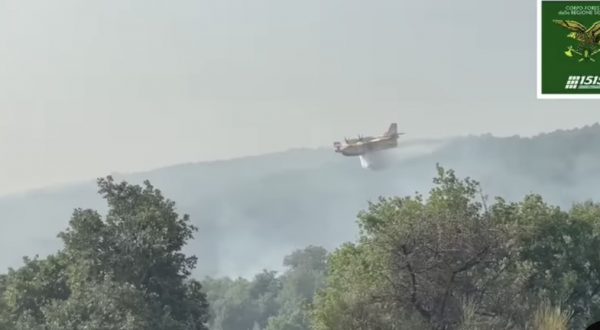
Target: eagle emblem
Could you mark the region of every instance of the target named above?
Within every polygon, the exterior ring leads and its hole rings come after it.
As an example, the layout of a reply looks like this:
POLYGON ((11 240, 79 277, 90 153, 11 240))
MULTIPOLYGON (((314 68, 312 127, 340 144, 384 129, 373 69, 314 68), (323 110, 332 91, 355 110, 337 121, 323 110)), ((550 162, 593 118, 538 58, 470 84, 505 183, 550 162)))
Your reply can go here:
POLYGON ((588 29, 582 24, 573 20, 553 20, 553 22, 572 32, 566 36, 575 40, 578 42, 577 47, 569 46, 565 52, 565 55, 569 57, 574 57, 575 55, 579 58, 579 62, 588 61, 595 62, 594 56, 600 53, 600 21, 594 22, 588 29))

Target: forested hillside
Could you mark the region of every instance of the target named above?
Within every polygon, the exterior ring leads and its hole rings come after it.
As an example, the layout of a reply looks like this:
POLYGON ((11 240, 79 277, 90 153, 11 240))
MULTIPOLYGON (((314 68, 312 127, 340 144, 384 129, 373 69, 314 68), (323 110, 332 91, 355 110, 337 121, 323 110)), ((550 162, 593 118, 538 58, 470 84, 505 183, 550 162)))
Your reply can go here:
MULTIPOLYGON (((290 252, 312 244, 331 250, 343 242, 355 239, 359 232, 354 225, 356 214, 379 196, 405 195, 431 188, 431 174, 437 163, 477 179, 487 194, 504 196, 508 200, 520 200, 529 192, 541 193, 551 203, 568 208, 572 202, 595 198, 600 181, 600 126, 596 124, 578 129, 548 133, 529 138, 516 137, 468 136, 435 143, 405 145, 395 150, 388 168, 378 171, 369 171, 361 168, 357 159, 342 157, 329 149, 313 150, 295 150, 267 155, 212 162, 183 164, 142 173, 113 175, 136 184, 148 179, 178 203, 178 211, 190 214, 192 221, 200 229, 195 238, 185 249, 198 255, 200 266, 194 271, 197 276, 240 275, 250 277, 264 268, 284 270, 281 260, 290 252)), ((105 213, 106 208, 97 194, 94 181, 0 198, 0 216, 3 220, 0 229, 0 267, 18 266, 23 255, 45 255, 61 247, 56 233, 66 228, 73 209, 77 207, 90 207, 105 213)))
POLYGON ((541 195, 531 194, 516 202, 508 202, 499 196, 490 200, 483 195, 479 183, 469 178, 459 178, 454 171, 438 167, 431 191, 423 195, 382 197, 359 214, 357 224, 360 231, 360 239, 341 245, 324 259, 325 253, 314 247, 295 252, 284 260, 290 269, 279 276, 267 271, 257 274, 253 280, 208 279, 204 281, 211 312, 209 326, 215 330, 262 329, 272 330, 393 329, 455 330, 506 329, 557 330, 582 329, 600 319, 597 301, 600 297, 600 204, 589 202, 577 203, 567 210, 548 204, 541 195))
POLYGON ((476 180, 456 175, 455 171, 438 166, 429 193, 398 196, 382 196, 359 213, 355 225, 359 233, 357 239, 340 245, 330 252, 320 246, 309 246, 292 252, 283 259, 284 272, 264 270, 255 274, 252 279, 208 278, 199 281, 190 274, 194 266, 203 267, 194 255, 181 251, 197 232, 188 215, 176 213, 176 205, 147 181, 141 186, 116 181, 111 177, 98 179, 99 194, 106 202, 106 217, 91 209, 75 209, 67 228, 59 234, 62 244, 60 250, 45 258, 25 258, 25 265, 0 275, 0 329, 99 329, 246 330, 419 329, 428 330, 522 329, 549 330, 580 329, 600 319, 600 208, 600 204, 589 201, 577 203, 566 209, 551 205, 539 194, 529 194, 514 203, 501 197, 487 198, 476 180))

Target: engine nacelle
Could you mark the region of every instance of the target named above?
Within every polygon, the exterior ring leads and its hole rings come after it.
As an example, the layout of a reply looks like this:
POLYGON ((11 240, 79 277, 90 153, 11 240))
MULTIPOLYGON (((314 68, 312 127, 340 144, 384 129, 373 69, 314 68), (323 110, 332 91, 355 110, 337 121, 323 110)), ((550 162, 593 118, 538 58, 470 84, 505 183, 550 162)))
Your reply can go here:
POLYGON ((334 148, 336 152, 340 152, 341 150, 341 146, 342 146, 341 142, 337 141, 333 143, 334 148))

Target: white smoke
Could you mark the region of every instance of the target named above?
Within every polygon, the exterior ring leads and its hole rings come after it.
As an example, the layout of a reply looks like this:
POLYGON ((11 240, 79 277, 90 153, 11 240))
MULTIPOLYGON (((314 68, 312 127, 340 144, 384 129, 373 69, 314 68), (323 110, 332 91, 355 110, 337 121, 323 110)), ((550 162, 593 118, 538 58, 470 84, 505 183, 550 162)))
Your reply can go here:
POLYGON ((395 148, 372 152, 359 156, 361 167, 365 169, 374 170, 381 170, 389 167, 406 160, 429 154, 433 152, 443 145, 442 141, 417 141, 408 141, 400 144, 395 148))

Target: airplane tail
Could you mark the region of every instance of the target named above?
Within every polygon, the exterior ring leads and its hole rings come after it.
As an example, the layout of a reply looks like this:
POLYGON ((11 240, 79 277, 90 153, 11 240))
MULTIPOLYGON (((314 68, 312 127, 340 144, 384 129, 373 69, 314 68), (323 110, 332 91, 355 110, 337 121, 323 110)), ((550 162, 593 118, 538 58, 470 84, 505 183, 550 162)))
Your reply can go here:
POLYGON ((397 123, 392 123, 389 128, 387 132, 383 135, 386 136, 396 136, 398 135, 397 128, 397 123))

